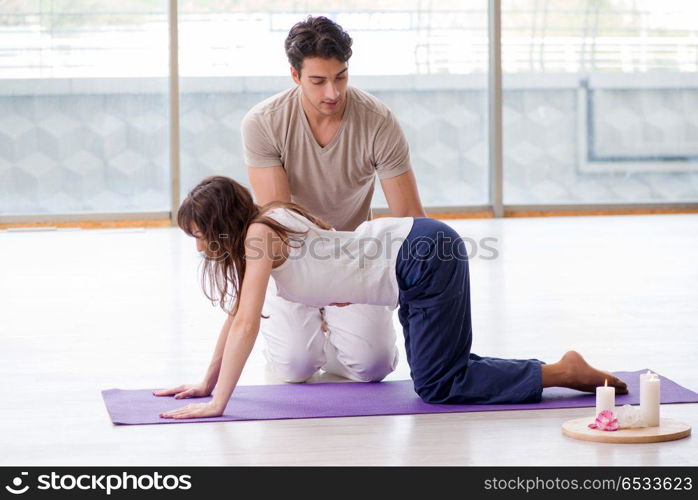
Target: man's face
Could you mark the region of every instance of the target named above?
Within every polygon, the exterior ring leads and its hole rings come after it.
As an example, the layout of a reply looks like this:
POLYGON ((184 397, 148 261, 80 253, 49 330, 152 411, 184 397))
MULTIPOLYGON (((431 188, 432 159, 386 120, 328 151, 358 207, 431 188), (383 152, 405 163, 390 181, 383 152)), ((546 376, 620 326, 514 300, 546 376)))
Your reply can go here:
POLYGON ((294 81, 302 87, 302 92, 308 103, 322 115, 330 116, 343 111, 345 103, 348 80, 348 67, 346 62, 341 62, 335 58, 327 59, 317 57, 303 59, 300 76, 292 66, 291 71, 294 81))

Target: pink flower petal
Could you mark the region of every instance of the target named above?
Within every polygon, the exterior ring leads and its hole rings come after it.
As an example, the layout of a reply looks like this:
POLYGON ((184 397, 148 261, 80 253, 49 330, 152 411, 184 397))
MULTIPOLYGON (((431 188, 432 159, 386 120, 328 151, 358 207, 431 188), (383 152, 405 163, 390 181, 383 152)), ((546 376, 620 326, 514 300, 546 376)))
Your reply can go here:
POLYGON ((614 417, 614 415, 612 411, 608 410, 603 410, 603 411, 599 413, 598 417, 605 418, 613 419, 614 417))
POLYGON ((612 412, 608 410, 603 410, 605 411, 600 412, 593 423, 587 425, 592 429, 596 429, 604 431, 615 431, 619 429, 620 425, 618 420, 612 412))

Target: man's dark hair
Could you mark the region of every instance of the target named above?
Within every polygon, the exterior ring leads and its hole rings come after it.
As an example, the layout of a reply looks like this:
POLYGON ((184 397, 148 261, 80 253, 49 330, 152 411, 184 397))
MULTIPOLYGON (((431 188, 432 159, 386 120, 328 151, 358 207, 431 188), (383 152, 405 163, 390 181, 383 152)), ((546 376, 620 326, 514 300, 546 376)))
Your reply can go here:
POLYGON ((285 41, 285 49, 289 62, 300 75, 302 65, 305 58, 317 57, 324 58, 335 58, 342 62, 347 62, 352 54, 351 46, 352 40, 348 33, 344 31, 340 25, 325 17, 321 16, 315 17, 309 16, 307 19, 294 25, 291 29, 285 41))

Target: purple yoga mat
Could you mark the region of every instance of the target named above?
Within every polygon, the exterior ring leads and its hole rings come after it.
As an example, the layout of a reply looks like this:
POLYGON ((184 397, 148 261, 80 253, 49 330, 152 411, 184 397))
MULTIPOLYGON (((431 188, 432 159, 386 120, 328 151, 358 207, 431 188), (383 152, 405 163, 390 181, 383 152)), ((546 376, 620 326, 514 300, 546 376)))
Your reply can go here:
MULTIPOLYGON (((112 389, 102 391, 103 398, 113 423, 127 425, 233 421, 333 417, 463 412, 595 407, 595 395, 564 388, 546 388, 543 392, 543 399, 540 403, 528 404, 466 405, 436 405, 422 402, 414 391, 411 379, 402 381, 369 383, 329 383, 241 386, 237 387, 223 415, 211 418, 173 419, 160 418, 158 414, 193 403, 210 401, 212 397, 175 400, 171 397, 159 397, 152 395, 153 389, 128 390, 112 389)), ((698 403, 698 394, 660 375, 661 381, 661 403, 698 403)), ((630 372, 613 372, 628 384, 629 394, 616 396, 616 406, 639 403, 639 375, 647 370, 630 372)))

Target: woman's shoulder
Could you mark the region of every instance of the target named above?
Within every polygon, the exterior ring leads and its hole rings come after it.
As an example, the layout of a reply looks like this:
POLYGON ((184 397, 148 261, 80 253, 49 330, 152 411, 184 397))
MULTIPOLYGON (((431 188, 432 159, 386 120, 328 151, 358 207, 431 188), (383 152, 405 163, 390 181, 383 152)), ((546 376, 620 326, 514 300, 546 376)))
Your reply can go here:
POLYGON ((268 225, 261 222, 253 222, 248 226, 246 234, 246 239, 255 238, 264 238, 268 236, 272 236, 274 233, 273 229, 268 225))
POLYGON ((284 225, 292 225, 294 228, 300 224, 300 225, 308 227, 313 227, 314 225, 311 221, 301 214, 290 208, 279 206, 280 207, 275 207, 263 213, 263 215, 267 216, 284 225))
POLYGON ((291 218, 293 221, 296 217, 300 215, 294 212, 294 211, 282 206, 278 206, 263 212, 263 215, 273 219, 279 222, 283 223, 291 218))

